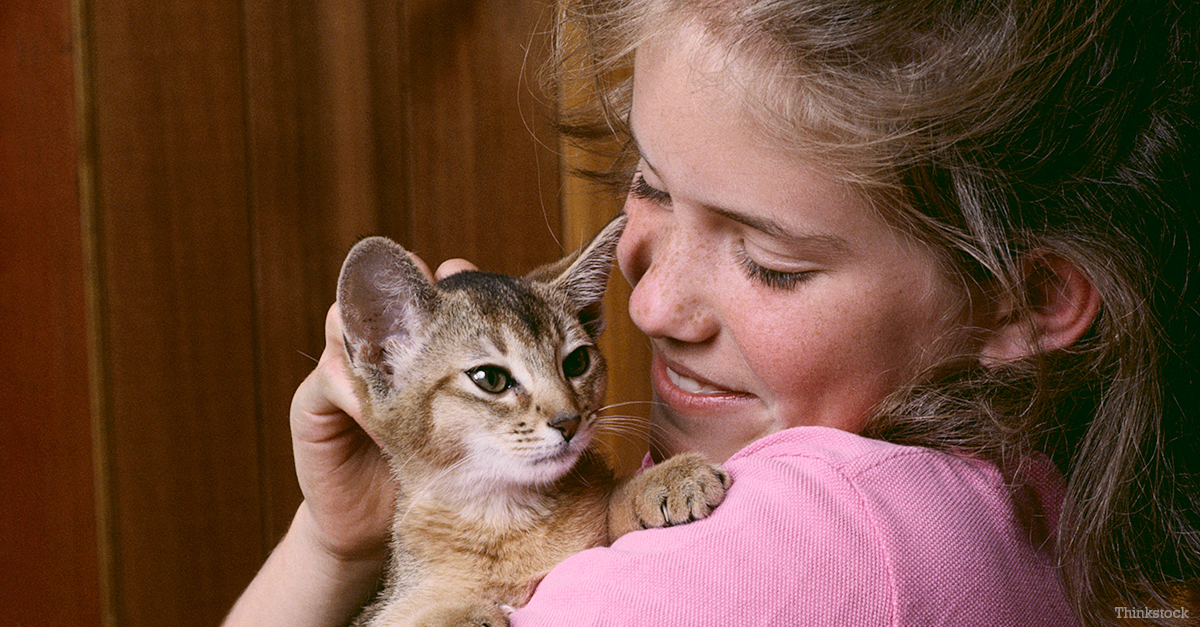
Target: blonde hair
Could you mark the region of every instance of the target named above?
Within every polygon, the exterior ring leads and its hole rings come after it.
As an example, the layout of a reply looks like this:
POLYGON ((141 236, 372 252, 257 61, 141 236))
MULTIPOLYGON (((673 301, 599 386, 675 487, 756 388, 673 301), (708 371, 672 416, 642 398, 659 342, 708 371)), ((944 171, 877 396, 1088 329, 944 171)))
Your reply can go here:
POLYGON ((611 168, 587 174, 627 186, 632 166, 628 140, 632 56, 641 43, 687 21, 702 24, 714 41, 739 59, 748 111, 779 146, 813 156, 874 197, 886 218, 938 249, 962 281, 1032 308, 1023 262, 1046 253, 1068 260, 1085 274, 1102 297, 1102 313, 1077 345, 1001 366, 983 367, 977 358, 951 359, 893 396, 864 431, 868 436, 985 457, 1010 472, 1034 450, 1045 451, 1069 479, 1057 543, 1064 583, 1082 621, 1090 626, 1116 623, 1115 606, 1170 607, 1183 599, 1200 600, 1200 486, 1196 437, 1200 319, 1200 222, 1193 170, 1197 159, 1198 11, 1192 4, 1133 0, 938 0, 882 3, 869 0, 582 0, 566 3, 559 17, 555 85, 564 94, 560 125, 566 134, 607 153, 611 168))

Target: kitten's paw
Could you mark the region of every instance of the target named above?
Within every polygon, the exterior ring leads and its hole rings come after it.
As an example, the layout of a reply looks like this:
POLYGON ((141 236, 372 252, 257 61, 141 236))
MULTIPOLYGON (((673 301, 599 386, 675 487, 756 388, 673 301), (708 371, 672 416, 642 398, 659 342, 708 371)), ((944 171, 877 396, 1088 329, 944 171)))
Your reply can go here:
POLYGON ((705 518, 721 503, 731 483, 730 477, 720 466, 710 463, 701 454, 689 453, 674 456, 648 469, 631 480, 631 504, 637 524, 642 528, 653 528, 666 527, 691 522, 705 518))
POLYGON ((480 602, 442 608, 423 614, 414 627, 509 627, 508 613, 502 606, 480 602))

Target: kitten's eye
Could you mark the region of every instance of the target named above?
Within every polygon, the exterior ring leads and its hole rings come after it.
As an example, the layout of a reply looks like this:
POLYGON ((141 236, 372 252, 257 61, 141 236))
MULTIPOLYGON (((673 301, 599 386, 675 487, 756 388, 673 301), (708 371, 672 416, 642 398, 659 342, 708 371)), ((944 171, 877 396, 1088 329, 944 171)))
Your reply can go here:
POLYGON ((582 346, 571 352, 564 360, 562 366, 564 375, 571 379, 582 375, 587 372, 590 365, 590 354, 587 346, 582 346))
POLYGON ((480 366, 467 371, 466 373, 473 383, 483 391, 494 394, 502 393, 513 386, 514 382, 510 373, 502 368, 495 366, 480 366))

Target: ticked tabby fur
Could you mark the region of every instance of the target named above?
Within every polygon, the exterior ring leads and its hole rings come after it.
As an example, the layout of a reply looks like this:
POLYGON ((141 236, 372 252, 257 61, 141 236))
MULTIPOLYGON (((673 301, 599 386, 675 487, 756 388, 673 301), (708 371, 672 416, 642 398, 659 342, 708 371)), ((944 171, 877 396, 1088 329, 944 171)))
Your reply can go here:
POLYGON ((621 215, 572 256, 520 278, 468 271, 431 283, 401 247, 383 238, 369 238, 354 246, 344 264, 337 289, 348 357, 367 427, 380 442, 398 483, 397 509, 393 523, 390 561, 383 591, 354 623, 363 627, 506 626, 508 611, 525 603, 542 577, 556 564, 577 551, 606 544, 631 529, 678 524, 706 516, 722 499, 729 480, 723 471, 694 454, 677 456, 618 483, 593 441, 605 387, 605 363, 594 344, 603 326, 600 307, 624 219, 621 215))

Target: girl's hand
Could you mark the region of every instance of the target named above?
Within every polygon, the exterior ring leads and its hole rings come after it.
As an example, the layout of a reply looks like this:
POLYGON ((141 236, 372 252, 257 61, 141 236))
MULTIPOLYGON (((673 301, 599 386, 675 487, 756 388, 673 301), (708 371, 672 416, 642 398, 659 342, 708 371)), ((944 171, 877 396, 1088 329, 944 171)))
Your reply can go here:
POLYGON ((318 546, 340 560, 382 559, 385 554, 389 524, 394 506, 395 490, 387 464, 377 444, 360 425, 362 414, 349 374, 343 344, 342 320, 336 303, 327 314, 325 328, 326 345, 316 368, 297 389, 291 408, 291 428, 297 476, 305 499, 297 520, 318 546))

